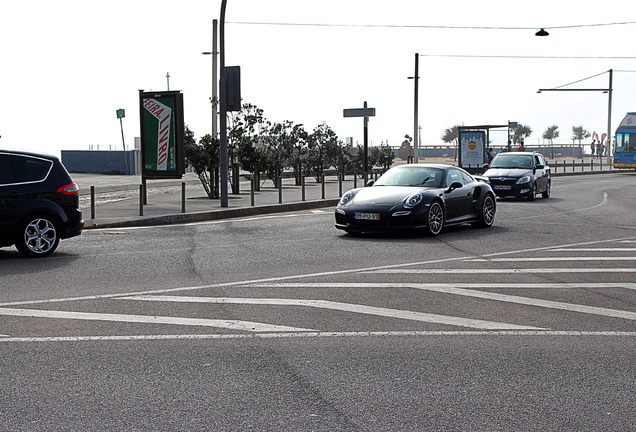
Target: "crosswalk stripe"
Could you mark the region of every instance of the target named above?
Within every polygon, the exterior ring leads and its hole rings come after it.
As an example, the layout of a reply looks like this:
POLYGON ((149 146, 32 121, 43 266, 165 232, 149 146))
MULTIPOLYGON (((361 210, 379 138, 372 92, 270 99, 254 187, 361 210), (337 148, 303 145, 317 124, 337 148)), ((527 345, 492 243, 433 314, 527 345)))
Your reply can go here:
MULTIPOLYGON (((460 288, 458 286, 485 287, 491 288, 502 287, 509 287, 510 284, 430 284, 408 283, 339 283, 335 284, 315 283, 299 283, 295 284, 289 283, 277 283, 279 284, 257 285, 252 286, 271 287, 322 287, 355 288, 411 288, 455 295, 533 306, 611 317, 632 320, 636 320, 636 312, 604 308, 560 302, 503 294, 460 288)), ((617 286, 622 288, 626 285, 632 285, 632 289, 634 284, 599 284, 590 283, 586 284, 513 284, 513 285, 529 287, 540 286, 545 287, 549 286, 553 287, 564 286, 571 288, 578 286, 617 286)))
POLYGON ((631 252, 636 251, 636 248, 620 247, 613 248, 559 248, 551 249, 546 252, 625 252, 629 251, 631 252))
POLYGON ((316 331, 313 329, 308 329, 259 323, 246 321, 172 317, 136 315, 94 313, 44 310, 0 308, 0 315, 26 317, 81 320, 102 321, 134 323, 167 324, 173 325, 194 326, 214 327, 226 329, 256 332, 281 332, 316 331))
POLYGON ((542 328, 481 320, 410 311, 328 301, 322 300, 253 298, 227 298, 180 296, 160 296, 144 295, 140 296, 119 297, 119 299, 130 300, 199 303, 229 304, 269 305, 284 306, 301 306, 333 310, 409 320, 481 329, 500 330, 508 329, 527 330, 538 330, 542 328))
POLYGON ((604 256, 599 256, 593 257, 588 256, 584 257, 520 257, 498 258, 469 258, 464 261, 481 262, 543 262, 566 261, 636 261, 636 257, 626 257, 604 256))
POLYGON ((518 268, 496 269, 448 269, 450 268, 442 269, 429 268, 427 269, 408 269, 401 268, 397 269, 386 269, 369 271, 363 273, 386 274, 478 274, 513 274, 526 273, 530 274, 535 273, 636 273, 636 268, 518 268))
POLYGON ((453 331, 388 331, 366 332, 290 332, 235 334, 181 334, 159 335, 127 335, 105 336, 64 336, 42 337, 20 337, 0 338, 0 343, 31 342, 83 342, 87 341, 98 342, 108 341, 189 340, 242 339, 320 338, 375 337, 435 337, 446 336, 469 337, 492 337, 507 336, 518 337, 522 336, 563 337, 636 337, 636 332, 604 331, 564 331, 542 330, 502 330, 496 331, 478 330, 455 330, 453 331))

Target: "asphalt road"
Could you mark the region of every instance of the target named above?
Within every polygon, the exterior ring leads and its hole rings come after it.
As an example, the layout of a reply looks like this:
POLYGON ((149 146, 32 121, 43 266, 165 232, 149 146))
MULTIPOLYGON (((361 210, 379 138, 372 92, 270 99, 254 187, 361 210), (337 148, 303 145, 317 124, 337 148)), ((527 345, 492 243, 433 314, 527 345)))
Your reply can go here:
POLYGON ((43 430, 314 430, 318 431, 435 430, 636 430, 636 382, 636 174, 624 173, 555 178, 551 198, 534 201, 499 200, 496 222, 491 229, 451 228, 435 238, 409 235, 349 236, 334 229, 332 209, 176 226, 86 231, 82 236, 64 241, 52 258, 26 261, 12 248, 0 249, 0 430, 22 431, 43 430))

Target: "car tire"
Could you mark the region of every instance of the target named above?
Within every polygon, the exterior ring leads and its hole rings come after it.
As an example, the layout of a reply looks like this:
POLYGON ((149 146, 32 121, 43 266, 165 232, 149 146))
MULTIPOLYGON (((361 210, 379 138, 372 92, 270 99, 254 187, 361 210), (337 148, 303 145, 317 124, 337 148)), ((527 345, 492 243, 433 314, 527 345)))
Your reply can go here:
POLYGON ((531 187, 530 192, 528 196, 528 200, 531 201, 535 201, 536 197, 536 191, 537 193, 536 187, 536 183, 533 183, 531 187))
POLYGON ((427 215, 427 219, 426 234, 433 236, 439 234, 442 230, 444 226, 444 209, 439 201, 433 201, 430 205, 427 215))
POLYGON ((20 224, 16 240, 16 247, 21 254, 30 258, 41 258, 51 255, 56 249, 60 240, 60 226, 56 219, 48 215, 41 214, 37 214, 29 217, 20 224))
POLYGON ((492 226, 494 222, 496 210, 496 206, 495 199, 491 194, 487 194, 482 202, 480 210, 480 216, 479 221, 473 225, 480 227, 488 228, 492 226))
POLYGON ((543 193, 542 191, 542 196, 545 200, 546 199, 550 197, 551 189, 551 182, 550 180, 547 182, 546 189, 543 193))

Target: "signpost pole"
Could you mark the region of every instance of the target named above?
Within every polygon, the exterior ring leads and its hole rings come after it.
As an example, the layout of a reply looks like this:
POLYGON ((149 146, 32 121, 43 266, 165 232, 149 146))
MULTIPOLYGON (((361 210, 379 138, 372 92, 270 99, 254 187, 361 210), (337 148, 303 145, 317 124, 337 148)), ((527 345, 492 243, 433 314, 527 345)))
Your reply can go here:
MULTIPOLYGON (((364 142, 363 144, 364 148, 363 161, 364 169, 363 167, 364 177, 364 184, 366 185, 368 178, 368 124, 369 120, 368 116, 364 116, 364 131, 363 136, 364 142)), ((366 100, 363 105, 365 109, 368 107, 366 100)))
POLYGON ((375 116, 375 108, 369 108, 367 103, 365 100, 363 108, 344 109, 343 113, 344 117, 364 117, 364 126, 363 163, 363 173, 365 184, 366 185, 368 174, 368 126, 369 116, 375 116))

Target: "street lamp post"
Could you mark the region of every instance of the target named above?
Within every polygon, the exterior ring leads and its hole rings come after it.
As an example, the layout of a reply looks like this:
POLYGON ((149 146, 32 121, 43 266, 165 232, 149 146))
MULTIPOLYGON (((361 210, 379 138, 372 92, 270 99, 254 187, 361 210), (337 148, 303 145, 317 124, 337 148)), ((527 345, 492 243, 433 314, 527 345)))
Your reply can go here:
POLYGON ((212 56, 212 98, 211 102, 212 110, 212 137, 216 139, 218 132, 217 117, 218 95, 217 57, 218 53, 217 48, 217 30, 218 22, 215 18, 213 21, 212 52, 203 52, 202 54, 212 56))
POLYGON ((221 97, 220 100, 220 195, 221 207, 228 207, 228 160, 227 137, 227 98, 228 94, 227 89, 227 77, 225 69, 225 36, 224 32, 225 22, 225 12, 227 0, 222 0, 221 6, 220 17, 220 84, 221 97))

